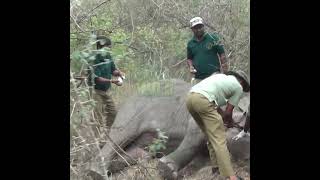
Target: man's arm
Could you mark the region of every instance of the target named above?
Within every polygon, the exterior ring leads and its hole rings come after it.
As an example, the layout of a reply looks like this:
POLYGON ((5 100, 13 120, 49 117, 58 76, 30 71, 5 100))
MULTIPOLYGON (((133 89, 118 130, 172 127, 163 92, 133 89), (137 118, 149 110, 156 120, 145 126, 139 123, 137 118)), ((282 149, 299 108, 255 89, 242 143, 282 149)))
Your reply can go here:
POLYGON ((224 111, 218 106, 217 108, 217 112, 222 116, 223 116, 224 111))
POLYGON ((193 64, 191 59, 187 59, 187 64, 189 68, 193 66, 193 64))
POLYGON ((189 68, 190 73, 196 73, 196 69, 194 67, 191 59, 187 59, 187 63, 189 68))
POLYGON ((225 53, 221 53, 220 55, 219 53, 219 57, 221 66, 222 73, 224 73, 228 72, 229 68, 226 58, 225 53))
POLYGON ((241 86, 237 86, 239 87, 235 88, 233 92, 231 97, 228 100, 226 110, 225 110, 223 118, 226 123, 227 123, 228 127, 233 126, 234 122, 232 118, 232 116, 233 110, 236 105, 237 107, 240 100, 242 93, 242 88, 241 86))
POLYGON ((97 77, 95 78, 96 82, 97 82, 101 84, 107 83, 111 82, 109 83, 116 83, 120 81, 116 80, 108 79, 101 77, 97 77))
POLYGON ((228 103, 227 104, 226 109, 223 114, 223 120, 225 124, 226 124, 228 128, 233 127, 233 124, 234 122, 232 118, 234 106, 232 104, 228 103))
POLYGON ((189 46, 188 44, 187 47, 187 64, 189 68, 189 72, 192 73, 196 73, 196 70, 193 65, 192 58, 193 58, 192 51, 189 46))
POLYGON ((126 75, 118 69, 117 68, 112 60, 111 64, 112 62, 111 67, 112 75, 115 76, 120 76, 122 78, 126 75))
POLYGON ((222 43, 217 36, 217 47, 216 45, 217 53, 218 53, 220 62, 221 68, 222 73, 226 73, 229 69, 227 62, 227 61, 225 53, 224 45, 222 43))
MULTIPOLYGON (((116 83, 119 81, 117 80, 107 79, 102 77, 102 70, 99 66, 95 68, 94 71, 94 76, 95 82, 100 84, 111 83, 116 83)), ((111 68, 112 69, 114 69, 115 68, 114 63, 111 68)))
POLYGON ((112 74, 114 76, 121 76, 121 71, 117 69, 113 71, 112 74))

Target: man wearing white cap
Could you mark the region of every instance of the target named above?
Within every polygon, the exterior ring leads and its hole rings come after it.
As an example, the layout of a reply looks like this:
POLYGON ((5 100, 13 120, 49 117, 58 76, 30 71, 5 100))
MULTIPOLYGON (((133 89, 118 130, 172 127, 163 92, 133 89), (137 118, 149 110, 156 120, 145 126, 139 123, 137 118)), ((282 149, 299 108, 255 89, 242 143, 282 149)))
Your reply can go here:
POLYGON ((224 48, 219 42, 219 37, 215 34, 210 34, 205 32, 203 20, 201 17, 195 17, 190 20, 190 26, 195 36, 188 42, 187 47, 187 61, 189 68, 190 73, 194 74, 195 81, 194 79, 193 85, 208 77, 214 73, 220 73, 218 72, 224 73, 228 71, 228 67, 226 62, 226 58, 224 48))

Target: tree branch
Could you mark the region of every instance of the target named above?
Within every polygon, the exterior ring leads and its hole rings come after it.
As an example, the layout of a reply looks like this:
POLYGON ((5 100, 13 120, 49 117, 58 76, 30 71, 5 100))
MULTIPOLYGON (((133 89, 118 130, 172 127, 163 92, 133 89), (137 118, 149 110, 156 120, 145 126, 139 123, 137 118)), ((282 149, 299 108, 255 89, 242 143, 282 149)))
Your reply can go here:
POLYGON ((187 60, 187 58, 184 59, 173 65, 170 67, 175 67, 187 60))
POLYGON ((72 15, 70 15, 70 16, 80 31, 82 32, 85 31, 81 28, 72 15))
POLYGON ((95 7, 87 13, 87 16, 84 16, 78 21, 79 23, 86 18, 89 17, 89 16, 94 10, 98 8, 102 5, 108 2, 109 1, 110 1, 112 0, 108 0, 106 1, 105 1, 101 3, 95 7))

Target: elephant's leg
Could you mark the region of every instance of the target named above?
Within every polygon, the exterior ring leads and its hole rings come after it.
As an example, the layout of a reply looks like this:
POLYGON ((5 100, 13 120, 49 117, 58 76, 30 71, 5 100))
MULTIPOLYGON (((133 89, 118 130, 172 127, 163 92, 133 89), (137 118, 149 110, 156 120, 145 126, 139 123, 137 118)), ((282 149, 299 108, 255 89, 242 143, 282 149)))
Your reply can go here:
POLYGON ((91 176, 95 176, 98 180, 97 176, 107 176, 109 167, 112 159, 116 154, 116 151, 121 153, 121 150, 116 146, 118 145, 122 148, 126 146, 136 138, 139 134, 138 128, 135 128, 135 126, 123 126, 125 127, 113 128, 111 131, 109 135, 110 139, 108 137, 106 143, 102 149, 100 151, 97 156, 90 161, 84 170, 88 171, 91 176))
POLYGON ((175 151, 164 157, 160 159, 158 166, 159 167, 160 175, 166 179, 176 179, 178 175, 178 171, 185 166, 192 160, 195 155, 199 150, 200 146, 204 143, 204 135, 201 131, 196 124, 193 119, 189 121, 189 126, 187 130, 187 133, 179 146, 175 151))
POLYGON ((136 164, 139 159, 147 160, 151 158, 150 154, 142 148, 140 147, 132 146, 126 150, 126 154, 130 156, 128 156, 118 157, 112 161, 109 167, 109 171, 113 173, 119 172, 129 165, 133 165, 136 164))
POLYGON ((193 174, 202 168, 206 166, 210 165, 211 161, 210 161, 208 149, 206 144, 205 143, 201 145, 199 151, 197 152, 192 160, 192 161, 179 171, 179 177, 189 176, 193 174))
POLYGON ((239 129, 234 128, 230 128, 227 132, 227 143, 228 149, 234 160, 246 160, 250 159, 250 136, 246 136, 236 140, 231 139, 239 133, 239 129))
POLYGON ((139 137, 134 142, 124 149, 126 154, 122 153, 121 154, 122 157, 118 157, 112 161, 110 165, 108 170, 113 173, 117 172, 123 169, 127 166, 136 164, 136 162, 140 159, 147 160, 152 158, 151 154, 145 150, 145 146, 151 143, 156 134, 151 132, 148 132, 144 133, 139 137))

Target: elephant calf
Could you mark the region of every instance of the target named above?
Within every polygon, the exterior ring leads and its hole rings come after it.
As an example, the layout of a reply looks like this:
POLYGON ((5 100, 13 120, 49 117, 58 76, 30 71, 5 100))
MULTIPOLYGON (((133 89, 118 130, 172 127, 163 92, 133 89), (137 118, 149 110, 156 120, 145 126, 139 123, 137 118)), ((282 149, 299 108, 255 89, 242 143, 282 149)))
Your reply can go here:
MULTIPOLYGON (((181 80, 173 79, 173 92, 171 96, 156 97, 138 96, 130 98, 119 110, 115 121, 110 130, 109 136, 112 141, 107 142, 96 157, 91 160, 87 168, 92 175, 98 179, 103 177, 109 172, 115 172, 120 170, 129 163, 133 165, 138 157, 151 158, 149 154, 145 149, 148 145, 152 143, 153 138, 157 138, 157 129, 159 129, 169 137, 166 143, 166 148, 162 153, 163 157, 160 160, 159 166, 161 175, 168 179, 172 179, 176 178, 178 172, 194 159, 210 159, 206 154, 206 138, 187 110, 185 103, 185 96, 191 87, 190 84, 181 80), (119 158, 115 150, 119 150, 116 145, 124 149, 126 153, 119 151, 121 156, 125 158, 127 162, 119 158)), ((250 138, 243 138, 238 141, 232 141, 232 137, 238 133, 240 129, 232 128, 227 131, 228 147, 233 157, 238 158, 249 158, 249 148, 250 138)), ((240 126, 244 126, 245 113, 239 110, 234 110, 233 118, 240 126)), ((248 96, 244 96, 240 101, 241 108, 245 111, 249 104, 249 100, 248 96)))

